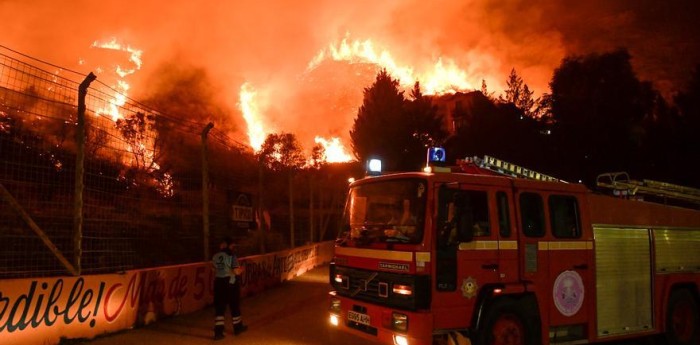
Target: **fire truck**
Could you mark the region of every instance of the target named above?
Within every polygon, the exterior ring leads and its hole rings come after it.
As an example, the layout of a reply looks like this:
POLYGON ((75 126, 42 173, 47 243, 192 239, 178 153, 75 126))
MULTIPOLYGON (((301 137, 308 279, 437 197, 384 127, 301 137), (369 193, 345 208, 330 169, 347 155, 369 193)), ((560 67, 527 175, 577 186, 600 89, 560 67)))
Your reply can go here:
MULTIPOLYGON (((336 328, 384 344, 407 345, 449 344, 523 344, 527 345, 599 343, 651 336, 663 338, 670 344, 700 345, 700 223, 700 190, 651 180, 633 180, 625 173, 600 174, 597 185, 614 190, 611 196, 576 183, 569 183, 492 157, 461 159, 458 169, 431 163, 423 171, 370 175, 351 183, 330 273, 331 290, 329 297, 330 321, 336 328)), ((434 151, 428 155, 439 161, 445 158, 434 151)))

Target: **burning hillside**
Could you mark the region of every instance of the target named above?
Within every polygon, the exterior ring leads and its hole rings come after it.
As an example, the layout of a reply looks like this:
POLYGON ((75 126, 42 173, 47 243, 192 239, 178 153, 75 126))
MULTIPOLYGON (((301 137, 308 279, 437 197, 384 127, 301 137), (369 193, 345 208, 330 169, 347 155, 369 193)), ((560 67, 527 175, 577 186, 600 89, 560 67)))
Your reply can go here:
MULTIPOLYGON (((245 1, 200 4, 184 1, 166 2, 156 1, 130 6, 121 1, 74 1, 71 6, 58 6, 52 1, 42 0, 29 2, 7 1, 0 4, 5 29, 1 44, 85 74, 95 71, 99 80, 134 99, 155 99, 180 79, 169 72, 190 74, 190 70, 202 71, 211 89, 208 112, 190 112, 190 120, 202 124, 215 117, 217 128, 225 128, 231 136, 257 148, 266 134, 285 131, 297 134, 301 142, 309 150, 317 136, 340 139, 347 152, 349 130, 362 97, 362 89, 369 86, 378 69, 385 68, 406 87, 419 80, 426 94, 440 94, 479 89, 484 79, 491 91, 500 94, 509 71, 514 67, 537 95, 546 92, 553 71, 565 56, 628 47, 640 77, 654 81, 668 95, 679 87, 691 65, 700 60, 699 31, 692 14, 697 12, 697 2, 681 1, 668 4, 649 1, 625 2, 596 1, 571 4, 552 0, 534 4, 520 0, 503 3, 490 0, 448 1, 379 1, 329 2, 313 0, 298 2, 277 1, 273 2, 245 1), (175 63, 177 69, 162 69, 175 63)), ((102 110, 118 120, 113 108, 102 110)), ((115 97, 114 106, 124 101, 115 97)))

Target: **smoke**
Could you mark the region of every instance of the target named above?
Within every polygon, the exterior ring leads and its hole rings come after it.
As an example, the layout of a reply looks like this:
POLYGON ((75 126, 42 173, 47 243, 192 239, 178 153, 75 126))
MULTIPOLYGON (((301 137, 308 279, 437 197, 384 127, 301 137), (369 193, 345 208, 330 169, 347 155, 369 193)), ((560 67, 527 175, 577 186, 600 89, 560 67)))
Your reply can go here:
POLYGON ((483 79, 492 93, 501 94, 508 74, 513 67, 537 95, 546 92, 553 71, 567 55, 606 51, 620 47, 627 47, 633 57, 633 64, 640 77, 653 81, 667 96, 681 87, 690 70, 700 59, 699 26, 693 24, 700 6, 693 0, 662 2, 652 0, 632 1, 599 0, 579 2, 549 0, 536 2, 521 0, 502 1, 452 0, 324 1, 320 0, 278 1, 177 1, 0 0, 0 17, 3 23, 0 44, 33 56, 86 74, 99 68, 98 79, 108 82, 110 66, 129 60, 124 52, 97 52, 91 46, 94 41, 115 39, 143 51, 141 70, 125 78, 131 86, 129 96, 136 99, 151 98, 164 92, 179 79, 171 74, 178 68, 170 68, 163 75, 164 65, 181 64, 184 75, 192 75, 186 68, 203 69, 217 91, 207 93, 233 124, 223 128, 239 128, 233 137, 245 139, 245 127, 238 105, 241 85, 248 83, 257 90, 258 101, 264 104, 261 115, 268 131, 298 133, 300 141, 308 148, 313 145, 313 135, 341 136, 347 145, 348 131, 362 99, 362 90, 374 80, 375 69, 370 66, 325 62, 316 69, 307 70, 310 61, 325 47, 346 37, 361 40, 371 39, 376 49, 386 49, 398 63, 418 71, 428 71, 440 59, 448 59, 468 73, 475 88, 479 88, 483 79))

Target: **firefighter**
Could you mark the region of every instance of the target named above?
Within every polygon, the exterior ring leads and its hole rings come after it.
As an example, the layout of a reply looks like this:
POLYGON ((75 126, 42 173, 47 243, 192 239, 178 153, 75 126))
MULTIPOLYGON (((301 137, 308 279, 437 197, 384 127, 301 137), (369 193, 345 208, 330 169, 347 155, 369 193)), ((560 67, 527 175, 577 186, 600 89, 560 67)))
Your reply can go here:
POLYGON ((228 305, 230 309, 233 323, 234 335, 237 335, 247 329, 247 326, 243 325, 240 310, 240 282, 236 279, 236 275, 241 273, 241 269, 236 256, 233 254, 234 244, 232 239, 228 237, 221 242, 219 251, 213 256, 212 261, 213 267, 215 271, 214 290, 215 319, 214 336, 215 340, 223 339, 225 326, 225 313, 228 305))

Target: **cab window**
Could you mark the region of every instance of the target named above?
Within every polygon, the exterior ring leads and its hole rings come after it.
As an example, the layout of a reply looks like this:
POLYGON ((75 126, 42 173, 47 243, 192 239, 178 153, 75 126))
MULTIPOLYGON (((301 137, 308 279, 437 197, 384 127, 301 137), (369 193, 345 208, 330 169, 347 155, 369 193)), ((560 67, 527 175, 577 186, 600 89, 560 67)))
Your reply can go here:
POLYGON ((551 195, 549 198, 550 220, 553 236, 559 238, 579 238, 581 234, 578 203, 574 196, 564 195, 551 195))
POLYGON ((440 235, 441 243, 448 244, 471 241, 471 237, 476 236, 488 236, 491 234, 487 194, 485 191, 461 190, 450 190, 445 193, 445 204, 441 206, 441 211, 439 217, 442 231, 440 235), (462 231, 466 233, 459 233, 462 231))
POLYGON ((497 192, 496 196, 498 217, 499 225, 499 233, 501 237, 505 238, 510 237, 511 233, 510 213, 509 210, 508 200, 507 196, 505 192, 497 192))
POLYGON ((545 233, 544 210, 542 197, 538 194, 529 192, 521 193, 519 198, 521 213, 521 217, 523 233, 528 237, 543 237, 545 233))

